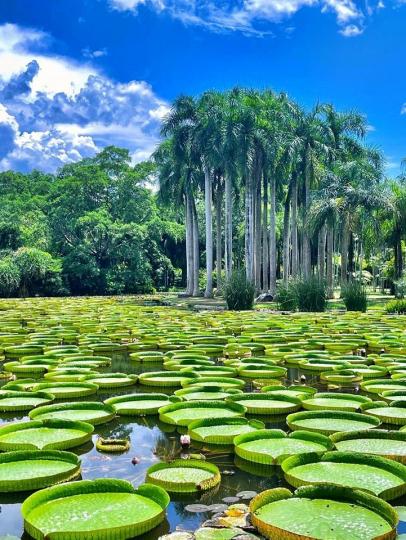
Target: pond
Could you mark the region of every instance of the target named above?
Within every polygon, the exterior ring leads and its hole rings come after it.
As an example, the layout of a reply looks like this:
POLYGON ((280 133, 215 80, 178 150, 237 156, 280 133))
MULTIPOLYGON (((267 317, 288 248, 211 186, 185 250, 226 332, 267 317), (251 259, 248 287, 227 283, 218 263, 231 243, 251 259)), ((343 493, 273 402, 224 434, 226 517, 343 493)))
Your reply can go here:
MULTIPOLYGON (((266 313, 238 314, 195 314, 158 306, 138 306, 132 299, 58 299, 46 300, 37 299, 29 301, 3 301, 0 317, 4 335, 17 335, 22 328, 24 339, 16 339, 15 344, 28 342, 30 334, 51 335, 53 330, 62 329, 76 336, 76 342, 96 343, 107 339, 125 343, 129 341, 125 333, 131 332, 133 342, 152 344, 145 349, 156 349, 156 341, 164 343, 167 337, 181 334, 180 341, 187 336, 195 336, 200 332, 207 336, 207 343, 216 341, 208 338, 225 337, 231 344, 254 329, 259 343, 266 343, 266 337, 276 336, 284 328, 285 344, 292 342, 294 350, 323 350, 323 335, 328 336, 328 327, 334 330, 334 342, 339 334, 336 327, 342 318, 331 314, 319 317, 312 314, 306 319, 299 315, 291 317, 266 313)), ((257 466, 238 457, 228 447, 215 450, 193 443, 188 450, 182 450, 179 435, 187 430, 160 421, 157 416, 117 416, 110 422, 96 426, 91 442, 70 450, 81 458, 83 479, 116 478, 128 480, 136 487, 144 482, 147 469, 155 463, 202 452, 206 460, 217 465, 222 473, 221 483, 212 490, 196 494, 172 495, 165 522, 144 537, 153 540, 170 531, 181 530, 194 530, 213 515, 212 511, 195 512, 188 509, 191 504, 197 503, 208 506, 218 503, 247 502, 236 495, 246 491, 260 492, 272 487, 283 486, 288 487, 280 467, 257 466), (95 443, 99 436, 106 438, 122 438, 131 440, 130 451, 120 454, 102 453, 96 450, 95 443)), ((399 323, 375 312, 370 319, 363 315, 354 320, 347 318, 346 334, 351 321, 353 339, 358 340, 356 349, 362 349, 365 340, 359 336, 369 330, 380 347, 380 340, 388 344, 387 333, 398 336, 397 352, 403 329, 399 323)), ((24 533, 20 507, 28 493, 4 494, 0 495, 0 535, 11 535, 28 539, 28 534, 24 533)), ((284 385, 305 384, 325 393, 326 390, 362 394, 358 382, 332 386, 326 381, 320 382, 319 372, 288 366, 286 376, 278 380, 284 385)), ((119 351, 94 353, 111 356, 111 366, 97 369, 102 372, 138 374, 163 370, 162 363, 139 363, 132 360, 125 348, 119 351)), ((153 387, 138 384, 120 389, 101 389, 93 396, 73 401, 102 401, 113 396, 135 393, 164 393, 171 395, 176 388, 153 387)), ((250 415, 265 423, 265 428, 277 428, 289 432, 285 416, 250 415)), ((0 413, 1 424, 29 420, 26 413, 0 413)), ((277 350, 277 340, 271 340, 266 350, 255 351, 255 357, 260 358, 277 350)), ((244 393, 258 391, 251 379, 245 379, 244 393)), ((210 353, 210 357, 219 365, 221 354, 210 353)), ((353 354, 354 345, 348 346, 340 354, 353 354)), ((4 348, 13 343, 11 338, 2 343, 4 348)), ((395 504, 402 504, 403 499, 398 499, 395 504)), ((179 351, 189 346, 183 344, 179 351)), ((244 339, 243 346, 250 342, 244 339)), ((165 349, 170 350, 166 341, 165 349)))

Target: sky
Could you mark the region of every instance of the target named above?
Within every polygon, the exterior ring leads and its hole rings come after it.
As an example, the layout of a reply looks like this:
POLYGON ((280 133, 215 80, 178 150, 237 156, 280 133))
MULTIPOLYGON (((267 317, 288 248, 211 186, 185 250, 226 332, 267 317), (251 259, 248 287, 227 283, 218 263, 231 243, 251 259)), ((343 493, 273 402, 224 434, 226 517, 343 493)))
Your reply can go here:
POLYGON ((16 169, 26 173, 35 168, 50 172, 67 163, 92 156, 106 145, 112 144, 129 148, 134 163, 148 158, 159 141, 160 122, 170 108, 171 101, 180 94, 197 95, 209 89, 223 90, 238 86, 284 91, 308 109, 318 101, 333 103, 338 110, 356 109, 367 116, 368 128, 367 142, 383 150, 386 160, 387 175, 394 176, 399 173, 401 160, 406 157, 406 0, 0 0, 0 170, 16 169))

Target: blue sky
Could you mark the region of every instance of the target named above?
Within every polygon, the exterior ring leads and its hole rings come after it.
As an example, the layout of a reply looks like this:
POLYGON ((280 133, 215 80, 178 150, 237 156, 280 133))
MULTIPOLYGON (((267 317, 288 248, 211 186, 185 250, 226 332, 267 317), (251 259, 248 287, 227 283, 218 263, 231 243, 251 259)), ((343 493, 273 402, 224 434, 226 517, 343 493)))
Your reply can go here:
POLYGON ((382 148, 386 156, 388 174, 396 175, 406 151, 406 0, 8 0, 0 3, 0 170, 11 168, 27 171, 35 167, 50 171, 65 163, 92 155, 108 143, 129 147, 135 162, 149 157, 159 139, 159 122, 178 93, 197 94, 207 89, 225 89, 238 85, 284 90, 307 108, 318 100, 334 103, 338 109, 357 109, 367 114, 369 126, 368 141, 382 148))

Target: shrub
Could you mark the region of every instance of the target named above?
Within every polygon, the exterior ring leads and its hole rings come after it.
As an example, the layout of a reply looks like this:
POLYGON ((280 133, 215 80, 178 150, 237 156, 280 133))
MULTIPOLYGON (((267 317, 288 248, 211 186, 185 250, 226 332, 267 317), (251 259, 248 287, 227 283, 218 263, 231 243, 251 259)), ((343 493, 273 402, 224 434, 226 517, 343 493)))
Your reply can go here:
POLYGON ((240 269, 233 271, 225 286, 224 295, 227 306, 229 310, 249 310, 253 308, 255 293, 255 287, 253 283, 247 279, 246 274, 244 269, 240 269))
POLYGON ((406 277, 404 277, 394 282, 395 294, 396 298, 401 299, 405 298, 406 294, 406 277))
POLYGON ((299 311, 308 312, 325 312, 327 305, 327 296, 325 283, 316 275, 312 275, 312 276, 298 280, 294 285, 297 300, 297 304, 299 311))
POLYGON ((14 295, 17 293, 20 283, 20 271, 17 265, 13 261, 11 257, 6 257, 0 260, 0 296, 5 297, 9 297, 14 295))
POLYGON ((347 311, 358 311, 365 312, 367 309, 367 297, 366 290, 363 284, 359 281, 351 281, 343 287, 341 291, 341 295, 347 311))
POLYGON ((394 314, 406 314, 406 299, 397 299, 391 301, 386 304, 385 308, 387 313, 394 314))
POLYGON ((279 310, 290 311, 296 311, 298 304, 296 292, 295 288, 295 284, 291 283, 286 284, 288 285, 282 285, 278 288, 276 298, 279 310))

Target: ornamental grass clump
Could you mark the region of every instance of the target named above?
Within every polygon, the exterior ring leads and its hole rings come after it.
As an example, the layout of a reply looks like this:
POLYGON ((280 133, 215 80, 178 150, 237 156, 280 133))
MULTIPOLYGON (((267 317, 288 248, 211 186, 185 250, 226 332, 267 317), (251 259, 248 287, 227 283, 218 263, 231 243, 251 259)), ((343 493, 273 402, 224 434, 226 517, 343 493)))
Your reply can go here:
POLYGON ((327 300, 326 287, 324 281, 320 279, 317 275, 312 275, 312 276, 298 280, 295 284, 295 288, 297 300, 297 303, 299 311, 308 312, 325 312, 327 305, 327 300))
POLYGON ((295 288, 293 283, 288 283, 280 286, 277 291, 277 296, 276 298, 279 310, 284 311, 296 311, 298 306, 297 301, 297 297, 295 288))
POLYGON ((251 281, 247 279, 246 274, 244 269, 240 269, 233 271, 225 286, 224 295, 228 310, 237 311, 249 310, 253 309, 255 294, 255 286, 251 281))
POLYGON ((368 303, 366 290, 363 284, 359 281, 351 281, 342 288, 341 295, 347 311, 353 311, 366 312, 368 303))
POLYGON ((386 304, 385 308, 387 313, 394 314, 406 314, 406 299, 397 299, 391 301, 386 304))

